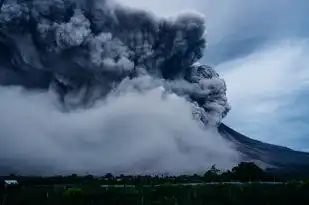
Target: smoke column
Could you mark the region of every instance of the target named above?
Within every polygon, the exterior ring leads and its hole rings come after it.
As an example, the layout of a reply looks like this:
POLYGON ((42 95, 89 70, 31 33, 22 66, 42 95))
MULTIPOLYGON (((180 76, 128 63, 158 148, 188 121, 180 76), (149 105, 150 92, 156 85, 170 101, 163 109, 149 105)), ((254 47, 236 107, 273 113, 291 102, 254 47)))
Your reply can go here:
POLYGON ((59 174, 80 173, 103 174, 108 172, 130 174, 156 174, 160 173, 177 174, 204 171, 215 164, 220 168, 229 168, 238 162, 238 154, 234 148, 217 133, 217 126, 230 110, 226 95, 226 84, 212 68, 198 63, 206 46, 204 17, 195 13, 183 13, 169 19, 160 18, 144 11, 125 7, 108 0, 8 0, 1 6, 0 21, 0 113, 0 159, 3 172, 15 172, 25 174, 59 174))

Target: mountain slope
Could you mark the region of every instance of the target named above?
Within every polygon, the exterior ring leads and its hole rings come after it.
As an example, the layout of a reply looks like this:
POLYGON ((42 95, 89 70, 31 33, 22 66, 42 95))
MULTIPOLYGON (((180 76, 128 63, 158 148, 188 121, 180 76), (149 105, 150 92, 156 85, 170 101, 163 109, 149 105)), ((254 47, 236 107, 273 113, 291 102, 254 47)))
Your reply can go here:
POLYGON ((309 153, 301 152, 290 149, 285 147, 264 143, 247 137, 237 132, 226 125, 222 123, 219 127, 219 132, 221 136, 233 143, 236 147, 242 154, 244 158, 242 159, 245 161, 253 161, 263 166, 263 165, 267 168, 292 169, 293 168, 307 166, 309 165, 309 153))

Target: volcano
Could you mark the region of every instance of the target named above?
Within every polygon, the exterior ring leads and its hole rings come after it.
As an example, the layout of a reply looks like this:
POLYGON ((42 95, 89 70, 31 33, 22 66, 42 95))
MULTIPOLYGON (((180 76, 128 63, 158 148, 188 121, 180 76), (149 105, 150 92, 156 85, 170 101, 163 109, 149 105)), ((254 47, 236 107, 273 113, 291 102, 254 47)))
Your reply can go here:
POLYGON ((238 151, 243 155, 243 161, 254 162, 260 166, 269 169, 274 169, 284 171, 306 167, 309 165, 309 153, 297 151, 285 147, 269 144, 256 140, 250 138, 244 135, 239 133, 228 126, 222 123, 218 128, 220 135, 231 142, 236 146, 238 151))
POLYGON ((220 169, 230 169, 240 161, 252 161, 265 168, 285 169, 309 165, 309 154, 256 141, 238 133, 221 122, 231 109, 227 96, 228 85, 212 67, 201 63, 206 47, 206 22, 203 15, 192 12, 181 13, 172 18, 158 17, 149 12, 126 7, 110 0, 8 0, 0 2, 0 164, 0 173, 49 174, 93 173, 97 176, 107 172, 126 174, 149 174, 168 173, 172 174, 195 173, 207 170, 214 164, 220 169))

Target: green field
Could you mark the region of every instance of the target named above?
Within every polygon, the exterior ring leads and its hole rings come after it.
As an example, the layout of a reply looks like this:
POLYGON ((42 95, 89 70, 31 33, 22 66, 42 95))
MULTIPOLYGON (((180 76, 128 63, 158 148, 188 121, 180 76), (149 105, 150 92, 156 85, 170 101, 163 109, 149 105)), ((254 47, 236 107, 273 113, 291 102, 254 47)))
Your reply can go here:
MULTIPOLYGON (((225 172, 221 172, 214 167, 203 175, 163 176, 115 176, 108 174, 103 177, 85 176, 79 176, 75 175, 67 176, 41 177, 25 177, 12 175, 0 179, 13 179, 18 181, 20 185, 8 186, 1 186, 0 191, 0 200, 1 205, 140 205, 164 204, 177 205, 235 205, 269 205, 282 204, 300 205, 304 204, 309 205, 309 181, 305 178, 292 181, 281 176, 264 172, 253 164, 242 163, 230 171, 225 172)), ((296 174, 293 175, 297 178, 296 174)))
POLYGON ((97 205, 101 204, 114 205, 131 205, 145 204, 149 205, 154 204, 170 204, 197 205, 201 204, 206 205, 232 204, 239 205, 243 204, 247 205, 262 204, 293 204, 297 205, 302 204, 309 204, 309 184, 298 184, 288 183, 272 185, 253 183, 251 184, 218 184, 214 185, 210 184, 191 186, 175 185, 177 186, 165 185, 150 186, 108 187, 102 187, 94 185, 87 185, 70 188, 63 186, 32 186, 16 188, 9 190, 1 190, 3 204, 12 205, 87 205, 97 205))

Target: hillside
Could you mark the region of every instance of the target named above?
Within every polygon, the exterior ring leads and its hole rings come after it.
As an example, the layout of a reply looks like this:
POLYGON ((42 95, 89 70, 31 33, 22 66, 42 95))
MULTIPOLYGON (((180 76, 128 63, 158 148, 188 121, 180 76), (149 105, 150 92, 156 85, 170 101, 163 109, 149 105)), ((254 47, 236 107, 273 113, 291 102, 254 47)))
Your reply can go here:
POLYGON ((250 138, 237 132, 231 128, 224 124, 219 125, 219 132, 221 136, 227 139, 233 143, 242 154, 244 161, 253 161, 258 164, 262 167, 267 168, 273 168, 286 170, 287 169, 289 170, 298 167, 309 166, 309 153, 301 152, 290 149, 285 147, 269 144, 256 140, 250 138))

